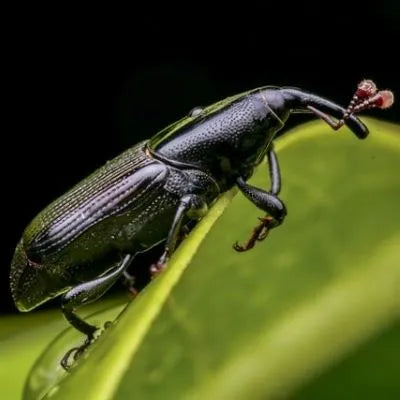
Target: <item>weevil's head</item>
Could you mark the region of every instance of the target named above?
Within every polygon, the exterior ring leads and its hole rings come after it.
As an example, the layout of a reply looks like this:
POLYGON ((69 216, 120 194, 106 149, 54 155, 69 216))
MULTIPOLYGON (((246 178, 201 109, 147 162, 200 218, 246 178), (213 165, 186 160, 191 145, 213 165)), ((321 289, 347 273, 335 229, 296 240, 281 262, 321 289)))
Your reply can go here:
MULTIPOLYGON (((325 98, 308 92, 298 88, 288 87, 265 87, 261 92, 262 96, 265 100, 272 112, 285 123, 291 113, 311 113, 311 107, 329 117, 333 117, 339 120, 343 118, 346 113, 346 109, 335 103, 325 98)), ((357 137, 362 139, 368 136, 368 129, 354 114, 349 114, 347 118, 344 122, 357 137)), ((377 99, 386 107, 393 102, 393 95, 389 91, 378 92, 386 96, 381 102, 381 98, 377 99), (389 93, 392 97, 385 101, 386 97, 391 97, 386 93, 389 93)))
POLYGON ((259 95, 263 101, 267 110, 280 122, 282 128, 290 115, 291 109, 286 97, 279 87, 274 87, 266 87, 260 90, 259 95))
MULTIPOLYGON (((342 119, 346 114, 346 109, 339 105, 323 97, 308 92, 298 88, 286 87, 282 87, 280 91, 284 98, 288 109, 289 109, 290 113, 310 113, 312 108, 318 112, 327 116, 336 118, 338 120, 342 119)), ((363 139, 367 137, 369 133, 368 129, 360 119, 351 113, 347 117, 343 122, 358 138, 363 139)))

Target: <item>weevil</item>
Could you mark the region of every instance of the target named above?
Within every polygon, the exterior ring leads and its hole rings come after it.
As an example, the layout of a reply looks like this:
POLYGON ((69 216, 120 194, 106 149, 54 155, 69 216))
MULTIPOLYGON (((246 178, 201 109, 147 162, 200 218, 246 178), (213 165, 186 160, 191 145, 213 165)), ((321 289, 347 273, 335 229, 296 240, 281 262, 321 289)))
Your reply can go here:
POLYGON ((360 140, 368 136, 368 128, 353 114, 372 107, 385 108, 393 104, 393 94, 389 91, 378 91, 373 81, 365 80, 359 84, 347 110, 325 98, 297 88, 266 86, 233 96, 204 108, 196 107, 187 116, 167 127, 148 140, 142 141, 107 163, 40 212, 26 228, 16 248, 11 267, 10 280, 12 296, 19 310, 28 311, 55 297, 60 296, 62 312, 71 325, 87 336, 83 345, 70 350, 61 362, 66 369, 69 364, 68 359, 73 354, 75 360, 92 341, 97 328, 84 321, 75 313, 78 308, 101 297, 124 273, 136 255, 164 242, 164 253, 151 270, 155 274, 162 270, 176 247, 179 234, 193 220, 199 220, 206 214, 209 207, 220 195, 236 185, 249 201, 266 213, 244 246, 234 245, 237 251, 249 250, 257 240, 262 240, 270 230, 282 224, 287 213, 285 205, 279 197, 281 182, 278 160, 273 148, 273 140, 292 113, 312 113, 326 122, 335 130, 346 124, 360 140), (271 181, 269 191, 247 184, 255 168, 266 157, 271 181))

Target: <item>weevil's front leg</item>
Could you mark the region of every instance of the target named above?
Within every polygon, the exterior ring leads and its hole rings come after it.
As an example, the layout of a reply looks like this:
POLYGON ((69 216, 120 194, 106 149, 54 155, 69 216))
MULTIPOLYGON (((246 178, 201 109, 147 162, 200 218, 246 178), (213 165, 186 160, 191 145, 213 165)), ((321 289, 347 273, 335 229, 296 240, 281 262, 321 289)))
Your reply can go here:
POLYGON ((71 325, 81 332, 87 335, 85 342, 81 346, 73 348, 67 352, 61 361, 62 367, 67 370, 70 367, 69 360, 72 354, 74 361, 83 353, 94 339, 94 333, 98 328, 89 324, 76 315, 75 311, 81 306, 94 301, 101 297, 122 275, 133 259, 133 255, 128 254, 124 258, 119 266, 107 274, 101 277, 74 287, 62 296, 62 303, 61 305, 64 315, 71 325))
POLYGON ((182 229, 182 222, 185 216, 188 216, 193 219, 199 219, 207 213, 208 207, 204 200, 196 194, 189 194, 184 196, 183 196, 180 202, 167 238, 164 252, 156 264, 153 264, 150 268, 152 275, 155 276, 159 274, 165 267, 170 257, 173 253, 176 247, 178 237, 182 229))
POLYGON ((287 213, 285 205, 278 197, 281 187, 281 181, 278 161, 275 153, 271 147, 267 154, 268 163, 271 185, 270 191, 268 192, 250 185, 245 182, 242 178, 237 178, 237 185, 244 195, 254 204, 259 208, 266 212, 269 215, 259 218, 260 222, 254 229, 251 236, 244 245, 240 245, 236 242, 233 247, 237 251, 241 252, 251 249, 257 241, 265 239, 268 234, 269 230, 280 225, 283 221, 287 213))
POLYGON ((278 160, 276 154, 273 149, 272 146, 267 153, 268 168, 269 170, 270 179, 271 187, 269 193, 276 196, 280 193, 281 187, 281 178, 278 160))

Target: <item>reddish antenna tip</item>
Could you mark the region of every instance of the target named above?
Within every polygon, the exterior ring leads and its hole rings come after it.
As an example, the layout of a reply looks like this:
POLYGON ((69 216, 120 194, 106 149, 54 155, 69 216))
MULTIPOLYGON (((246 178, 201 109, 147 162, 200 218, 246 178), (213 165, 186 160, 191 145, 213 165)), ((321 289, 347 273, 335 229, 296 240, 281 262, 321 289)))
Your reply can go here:
POLYGON ((360 100, 371 97, 371 96, 375 94, 377 90, 377 88, 375 84, 372 80, 367 79, 360 82, 358 86, 355 94, 360 100))
POLYGON ((390 107, 394 102, 394 97, 393 92, 392 92, 388 90, 383 90, 385 91, 379 91, 377 94, 378 98, 376 101, 376 106, 382 109, 385 109, 390 107))

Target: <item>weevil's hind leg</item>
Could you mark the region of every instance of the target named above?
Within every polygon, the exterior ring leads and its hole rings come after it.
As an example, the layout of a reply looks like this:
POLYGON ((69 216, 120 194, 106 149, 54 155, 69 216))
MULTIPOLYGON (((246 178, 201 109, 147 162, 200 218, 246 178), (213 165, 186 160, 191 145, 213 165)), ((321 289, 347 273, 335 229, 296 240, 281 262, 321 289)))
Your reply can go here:
POLYGON ((89 324, 76 315, 75 311, 81 306, 94 301, 101 297, 122 275, 132 261, 133 256, 128 253, 124 258, 119 266, 107 274, 101 277, 88 282, 83 283, 73 288, 62 296, 62 302, 61 306, 64 316, 72 326, 87 336, 86 340, 81 346, 73 348, 67 352, 61 361, 62 367, 67 370, 70 367, 69 360, 72 354, 74 361, 84 352, 93 340, 95 331, 99 328, 89 324))
POLYGON ((129 254, 124 257, 124 258, 119 266, 111 271, 107 274, 91 281, 80 284, 74 287, 62 296, 62 310, 66 318, 75 328, 88 336, 93 336, 93 335, 97 328, 85 322, 75 314, 76 309, 83 305, 94 301, 101 297, 120 277, 132 261, 133 256, 129 254))
POLYGON ((266 216, 259 218, 260 222, 254 229, 250 237, 244 245, 240 245, 236 242, 233 246, 235 250, 240 252, 248 250, 255 246, 256 241, 264 240, 267 236, 269 231, 273 228, 279 226, 283 221, 287 213, 285 205, 278 197, 278 195, 281 189, 281 180, 279 166, 276 154, 271 147, 267 154, 268 164, 271 184, 271 188, 268 192, 250 185, 245 182, 242 178, 237 178, 237 185, 243 194, 254 204, 259 208, 268 213, 266 216))
POLYGON ((188 215, 192 218, 199 218, 205 215, 208 209, 207 204, 197 195, 193 194, 189 194, 182 197, 181 199, 176 213, 167 238, 164 252, 156 264, 154 264, 150 267, 150 271, 153 276, 158 275, 165 267, 168 260, 176 248, 178 237, 182 230, 182 223, 185 216, 188 215))

